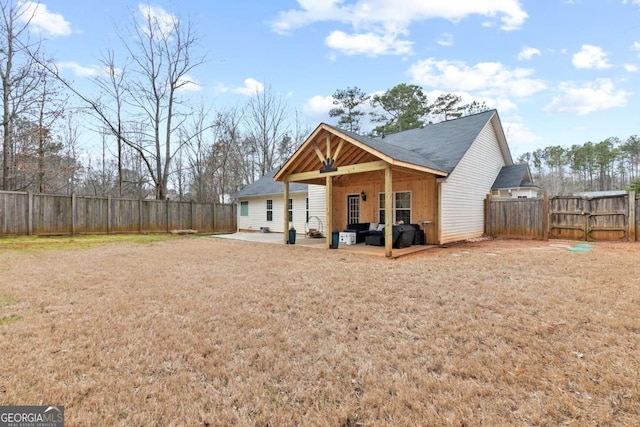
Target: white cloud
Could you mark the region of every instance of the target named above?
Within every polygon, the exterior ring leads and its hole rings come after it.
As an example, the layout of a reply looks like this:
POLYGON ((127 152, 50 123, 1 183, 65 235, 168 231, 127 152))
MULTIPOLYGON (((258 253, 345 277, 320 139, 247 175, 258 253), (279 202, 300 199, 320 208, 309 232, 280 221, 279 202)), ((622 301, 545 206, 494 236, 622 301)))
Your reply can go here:
POLYGON ((244 81, 244 86, 230 89, 231 92, 241 94, 241 95, 252 96, 264 92, 264 84, 252 78, 246 78, 244 81))
POLYGON ((214 89, 214 92, 219 93, 235 93, 247 96, 253 96, 260 93, 264 92, 264 84, 261 82, 252 78, 246 78, 244 81, 244 86, 236 87, 235 88, 227 86, 219 82, 214 89))
POLYGON ((639 69, 639 67, 633 64, 625 64, 625 66, 624 67, 627 72, 637 72, 639 69))
POLYGON ((412 22, 437 18, 445 19, 457 22, 471 15, 479 15, 491 18, 499 17, 503 30, 513 30, 521 27, 528 16, 521 6, 519 0, 503 0, 499 1, 491 0, 429 2, 422 0, 358 0, 351 4, 343 5, 343 0, 327 0, 323 1, 307 0, 296 0, 301 8, 280 12, 278 19, 273 24, 274 32, 285 33, 320 21, 335 21, 347 23, 356 26, 375 26, 380 25, 405 27, 412 22))
POLYGON ((541 55, 541 53, 539 49, 531 47, 524 47, 520 52, 517 57, 520 61, 533 59, 532 58, 536 55, 541 55))
POLYGON ((315 119, 324 120, 328 115, 329 110, 330 110, 336 106, 333 103, 334 98, 331 95, 327 96, 323 96, 317 95, 307 100, 304 104, 302 108, 303 113, 311 118, 315 119))
POLYGON ((517 109, 517 105, 513 102, 505 98, 497 97, 479 96, 473 95, 467 92, 456 91, 450 92, 446 92, 436 89, 431 91, 425 92, 429 103, 433 102, 438 96, 449 93, 460 96, 463 104, 469 104, 475 101, 481 104, 485 103, 488 108, 492 109, 496 109, 502 113, 508 112, 517 109))
POLYGON ((371 32, 362 34, 347 34, 341 31, 333 31, 326 39, 326 43, 329 47, 343 52, 348 55, 354 55, 363 54, 373 56, 391 54, 402 55, 411 53, 413 43, 405 40, 398 40, 396 34, 375 34, 371 32))
POLYGON ((640 42, 636 41, 635 40, 631 48, 631 49, 639 53, 639 57, 640 55, 640 42))
POLYGON ((522 117, 518 116, 513 116, 502 121, 505 135, 511 146, 515 147, 521 145, 528 145, 534 143, 543 139, 543 138, 536 134, 523 123, 522 117))
POLYGON ((453 45, 454 43, 454 39, 452 34, 448 33, 442 33, 436 42, 437 44, 442 46, 449 47, 453 45))
POLYGON ((397 54, 401 51, 406 51, 412 42, 398 39, 399 34, 408 34, 411 23, 432 19, 444 19, 457 22, 472 15, 478 15, 494 20, 499 19, 503 30, 508 31, 520 28, 528 17, 518 0, 475 0, 439 2, 430 2, 422 0, 357 0, 348 4, 341 0, 297 0, 299 8, 280 12, 277 18, 272 24, 272 29, 279 34, 288 34, 297 29, 319 22, 336 22, 349 25, 353 28, 353 33, 350 37, 343 31, 335 31, 325 40, 343 47, 345 51, 361 52, 367 54, 375 53, 375 48, 389 54, 397 54), (380 49, 369 43, 376 37, 386 44, 386 48, 380 49))
POLYGON ((46 5, 36 2, 29 1, 25 2, 18 2, 17 4, 20 9, 20 13, 19 20, 24 23, 29 22, 29 26, 30 30, 42 33, 49 37, 67 36, 72 33, 70 23, 66 21, 63 15, 49 11, 46 5))
POLYGON ((607 61, 608 54, 599 47, 585 44, 582 47, 580 51, 573 55, 572 62, 575 67, 581 69, 591 69, 589 68, 604 69, 612 66, 607 61))
POLYGON ((184 75, 178 80, 177 85, 179 86, 179 90, 184 91, 189 91, 194 92, 199 91, 203 88, 195 79, 188 75, 184 75))
POLYGON ((153 35, 160 39, 167 39, 175 30, 178 20, 176 16, 167 12, 162 8, 143 4, 139 4, 138 9, 146 24, 141 25, 141 30, 145 32, 148 36, 148 30, 147 23, 151 24, 154 31, 159 31, 159 34, 155 34, 153 35))
POLYGON ((76 76, 83 77, 94 77, 105 71, 98 67, 93 66, 89 67, 83 66, 75 62, 69 61, 61 62, 55 63, 59 71, 66 70, 71 70, 76 76))
POLYGON ((410 69, 409 72, 414 82, 421 85, 437 88, 447 91, 458 91, 471 92, 478 96, 482 96, 494 98, 525 97, 546 89, 546 84, 541 80, 531 78, 534 70, 521 68, 509 69, 502 64, 495 62, 484 62, 470 66, 460 61, 439 60, 430 58, 416 62, 410 69))
POLYGON ((543 111, 550 113, 568 112, 583 115, 600 110, 604 110, 616 107, 620 107, 626 105, 628 97, 631 93, 621 90, 615 90, 613 82, 609 79, 599 79, 587 83, 581 87, 569 82, 561 83, 559 90, 562 94, 553 98, 550 104, 544 107, 543 111))

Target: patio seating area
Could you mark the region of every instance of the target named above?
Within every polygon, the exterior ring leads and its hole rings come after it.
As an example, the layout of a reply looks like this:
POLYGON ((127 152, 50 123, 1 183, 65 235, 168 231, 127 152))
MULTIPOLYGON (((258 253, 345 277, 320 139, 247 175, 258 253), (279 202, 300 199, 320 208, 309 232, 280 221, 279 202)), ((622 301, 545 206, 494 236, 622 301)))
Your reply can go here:
MULTIPOLYGON (((283 244, 283 237, 282 233, 237 232, 228 234, 216 234, 211 237, 259 243, 272 244, 283 244)), ((336 250, 340 252, 347 252, 367 255, 385 257, 384 246, 374 246, 363 243, 351 245, 340 244, 336 250)), ((326 249, 326 240, 323 238, 308 238, 303 235, 298 235, 295 244, 289 246, 294 247, 305 247, 321 249, 326 249)), ((438 248, 438 245, 415 245, 408 247, 393 250, 393 259, 438 248)))

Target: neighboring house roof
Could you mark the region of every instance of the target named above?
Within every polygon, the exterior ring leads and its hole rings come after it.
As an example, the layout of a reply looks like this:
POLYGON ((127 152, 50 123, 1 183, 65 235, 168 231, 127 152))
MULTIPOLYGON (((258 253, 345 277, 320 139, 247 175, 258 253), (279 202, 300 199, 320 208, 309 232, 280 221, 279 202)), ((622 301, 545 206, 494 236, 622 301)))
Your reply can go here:
POLYGON ((517 164, 515 165, 509 165, 502 167, 502 168, 492 186, 492 190, 499 189, 533 187, 540 188, 533 183, 528 165, 524 164, 517 164))
MULTIPOLYGON (((284 183, 275 181, 273 178, 280 168, 276 168, 253 183, 240 190, 235 196, 237 198, 273 194, 284 194, 284 183)), ((293 193, 308 192, 308 185, 301 183, 289 183, 289 192, 293 193)))
MULTIPOLYGON (((451 173, 487 123, 497 114, 497 110, 489 110, 484 112, 421 127, 374 138, 365 137, 352 132, 330 126, 337 131, 345 134, 377 151, 394 159, 445 172, 451 173)), ((495 130, 505 151, 505 159, 508 163, 512 160, 501 128, 495 130)))

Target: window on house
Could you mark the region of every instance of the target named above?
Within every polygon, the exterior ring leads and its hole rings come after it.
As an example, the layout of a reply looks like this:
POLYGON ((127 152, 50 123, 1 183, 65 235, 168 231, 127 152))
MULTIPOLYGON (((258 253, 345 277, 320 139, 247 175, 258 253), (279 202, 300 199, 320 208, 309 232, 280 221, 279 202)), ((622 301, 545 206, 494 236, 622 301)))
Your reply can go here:
MULTIPOLYGON (((392 194, 393 205, 392 210, 393 208, 392 221, 396 223, 401 221, 406 224, 411 223, 411 192, 396 192, 392 194)), ((378 203, 379 219, 380 224, 385 222, 385 193, 379 193, 378 203)))
POLYGON ((291 199, 288 199, 288 220, 289 222, 293 222, 293 199, 289 198, 291 199))
POLYGON ((309 220, 309 198, 306 198, 306 221, 308 224, 309 220))
POLYGON ((241 201, 240 204, 240 215, 244 217, 248 216, 249 201, 241 201))
POLYGON ((395 202, 394 211, 394 222, 399 222, 401 221, 405 224, 411 224, 411 192, 399 192, 395 193, 394 202, 395 202))
POLYGON ((266 200, 266 220, 269 221, 273 221, 273 202, 271 199, 267 199, 269 200, 266 200))

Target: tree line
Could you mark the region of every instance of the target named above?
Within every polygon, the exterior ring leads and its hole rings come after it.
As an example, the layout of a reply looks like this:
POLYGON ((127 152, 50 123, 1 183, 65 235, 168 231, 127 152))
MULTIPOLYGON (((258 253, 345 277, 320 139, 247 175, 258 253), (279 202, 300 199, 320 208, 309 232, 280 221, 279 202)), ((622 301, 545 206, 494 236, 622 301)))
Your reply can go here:
POLYGON ((84 92, 73 83, 62 77, 56 61, 45 53, 45 41, 35 38, 31 28, 37 9, 32 2, 0 0, 0 80, 2 96, 2 150, 0 157, 2 190, 165 199, 169 197, 207 202, 223 201, 288 158, 309 132, 282 97, 269 87, 259 90, 244 104, 215 110, 193 95, 197 86, 190 76, 208 60, 200 51, 200 40, 192 23, 169 13, 161 17, 150 8, 141 6, 124 27, 115 27, 121 49, 104 49, 101 58, 102 71, 92 78, 90 93, 84 92), (81 146, 81 131, 84 127, 93 135, 93 147, 86 151, 81 146), (72 99, 79 100, 79 106, 73 107, 72 99))
POLYGON ((633 135, 624 140, 617 137, 611 137, 596 143, 590 141, 583 144, 575 144, 570 147, 557 146, 550 146, 522 154, 518 159, 518 163, 525 163, 529 165, 536 183, 553 195, 570 195, 576 192, 622 190, 633 188, 640 189, 640 137, 633 135))
MULTIPOLYGON (((81 91, 74 83, 62 77, 56 61, 45 52, 46 41, 35 39, 31 26, 36 10, 31 2, 0 0, 0 72, 2 149, 0 153, 0 189, 5 190, 160 199, 175 198, 205 202, 221 202, 287 160, 311 131, 280 95, 270 87, 257 91, 243 104, 214 110, 205 101, 194 96, 196 83, 190 76, 208 60, 201 52, 198 34, 192 23, 173 14, 160 18, 142 5, 124 26, 115 28, 121 49, 105 49, 101 54, 102 71, 90 80, 90 93, 81 91), (82 146, 82 129, 94 137, 91 149, 82 146)), ((473 102, 466 104, 455 94, 445 93, 430 101, 420 86, 401 83, 384 92, 369 94, 357 87, 335 90, 329 116, 337 119, 337 127, 362 134, 365 118, 369 120, 367 136, 380 136, 488 110, 484 103, 473 102)), ((554 194, 567 194, 574 191, 618 189, 639 184, 640 144, 636 135, 624 141, 614 138, 567 148, 556 146, 525 153, 518 160, 529 164, 537 182, 554 194)))

